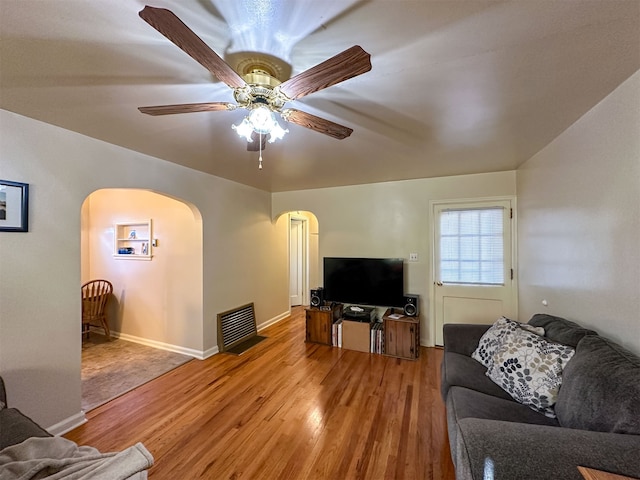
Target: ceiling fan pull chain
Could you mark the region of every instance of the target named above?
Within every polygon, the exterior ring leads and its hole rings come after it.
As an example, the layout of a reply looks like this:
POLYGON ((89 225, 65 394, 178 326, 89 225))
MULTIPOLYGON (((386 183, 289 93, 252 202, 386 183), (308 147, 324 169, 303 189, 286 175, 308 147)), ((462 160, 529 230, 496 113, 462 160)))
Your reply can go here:
POLYGON ((260 170, 263 168, 262 165, 262 133, 259 133, 259 168, 260 170))

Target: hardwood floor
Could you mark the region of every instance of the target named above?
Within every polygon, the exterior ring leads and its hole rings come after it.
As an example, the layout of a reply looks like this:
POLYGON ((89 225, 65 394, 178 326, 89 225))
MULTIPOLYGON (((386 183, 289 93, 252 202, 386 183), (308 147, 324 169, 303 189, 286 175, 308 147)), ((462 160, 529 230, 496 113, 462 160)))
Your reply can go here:
POLYGON ((199 479, 455 479, 447 439, 444 405, 439 393, 441 350, 422 347, 419 360, 411 361, 304 343, 304 309, 295 307, 291 317, 260 332, 269 338, 239 357, 221 353, 203 361, 192 361, 88 413, 89 422, 64 436, 82 445, 91 445, 104 452, 120 450, 141 441, 154 456, 155 463, 148 473, 151 480, 199 479))

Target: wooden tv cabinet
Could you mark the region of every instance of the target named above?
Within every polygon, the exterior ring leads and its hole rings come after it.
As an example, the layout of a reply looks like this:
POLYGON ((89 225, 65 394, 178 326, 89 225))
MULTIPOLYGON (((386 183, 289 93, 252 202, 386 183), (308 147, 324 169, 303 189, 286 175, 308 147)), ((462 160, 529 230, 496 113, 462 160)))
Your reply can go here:
POLYGON ((383 317, 384 329, 384 354, 390 356, 414 360, 419 357, 420 345, 420 324, 419 317, 410 317, 403 314, 401 310, 392 309, 388 309, 383 317))
POLYGON ((327 310, 315 307, 305 309, 306 327, 306 334, 305 341, 311 343, 316 343, 332 345, 332 326, 335 321, 341 318, 342 314, 342 304, 337 304, 327 310))

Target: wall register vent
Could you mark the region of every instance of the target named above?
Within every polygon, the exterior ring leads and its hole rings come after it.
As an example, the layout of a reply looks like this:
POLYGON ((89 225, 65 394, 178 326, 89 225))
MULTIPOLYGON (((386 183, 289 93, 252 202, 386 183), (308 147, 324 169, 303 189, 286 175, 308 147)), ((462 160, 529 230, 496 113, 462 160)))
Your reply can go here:
POLYGON ((254 306, 253 302, 248 304, 222 313, 217 314, 218 324, 218 347, 220 352, 225 352, 237 345, 256 336, 257 331, 254 306))

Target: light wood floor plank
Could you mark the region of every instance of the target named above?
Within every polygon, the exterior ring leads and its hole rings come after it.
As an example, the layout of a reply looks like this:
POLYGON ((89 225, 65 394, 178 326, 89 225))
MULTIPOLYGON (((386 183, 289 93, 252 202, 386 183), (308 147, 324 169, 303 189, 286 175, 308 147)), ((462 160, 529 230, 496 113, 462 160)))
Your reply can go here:
POLYGON ((417 362, 304 343, 304 309, 293 308, 291 317, 260 332, 269 338, 239 357, 221 353, 203 361, 192 361, 88 413, 89 422, 64 436, 80 444, 93 446, 104 452, 121 450, 139 441, 143 442, 156 459, 148 478, 155 480, 212 478, 229 479, 455 479, 447 441, 445 410, 439 393, 441 349, 423 348, 417 362))

